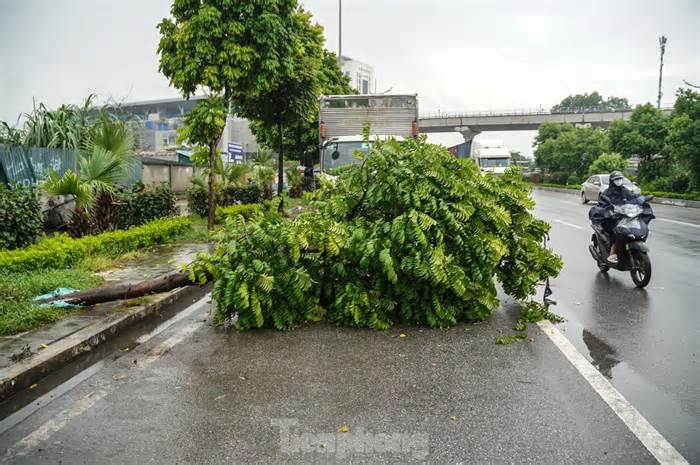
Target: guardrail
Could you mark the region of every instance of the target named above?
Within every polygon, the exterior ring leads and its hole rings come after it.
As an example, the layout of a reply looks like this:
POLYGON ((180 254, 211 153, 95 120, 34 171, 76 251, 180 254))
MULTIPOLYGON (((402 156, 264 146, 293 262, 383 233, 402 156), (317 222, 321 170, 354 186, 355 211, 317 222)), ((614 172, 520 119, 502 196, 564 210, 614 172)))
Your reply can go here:
MULTIPOLYGON (((584 114, 599 113, 621 113, 633 111, 634 105, 629 108, 625 109, 612 109, 604 107, 599 107, 577 108, 564 111, 551 111, 551 109, 537 108, 539 109, 516 109, 494 110, 487 110, 467 112, 439 112, 420 115, 419 119, 457 118, 476 117, 488 117, 527 116, 550 115, 584 114)), ((673 110, 673 105, 666 105, 661 107, 661 110, 673 110)))

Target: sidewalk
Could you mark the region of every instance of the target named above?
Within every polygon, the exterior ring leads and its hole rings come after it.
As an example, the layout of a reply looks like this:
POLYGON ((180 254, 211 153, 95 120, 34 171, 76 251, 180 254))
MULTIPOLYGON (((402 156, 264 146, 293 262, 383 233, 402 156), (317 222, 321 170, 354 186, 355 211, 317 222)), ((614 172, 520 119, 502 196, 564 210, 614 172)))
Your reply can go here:
MULTIPOLYGON (((182 288, 165 293, 152 295, 126 301, 109 302, 78 310, 54 324, 16 335, 0 337, 0 400, 4 400, 15 392, 32 385, 45 375, 109 339, 128 326, 156 312, 161 308, 176 301, 184 293, 182 288)), ((158 246, 145 252, 145 256, 139 260, 128 262, 126 267, 97 273, 104 278, 104 285, 133 283, 178 270, 181 264, 190 262, 198 252, 207 250, 208 244, 177 244, 158 246)))

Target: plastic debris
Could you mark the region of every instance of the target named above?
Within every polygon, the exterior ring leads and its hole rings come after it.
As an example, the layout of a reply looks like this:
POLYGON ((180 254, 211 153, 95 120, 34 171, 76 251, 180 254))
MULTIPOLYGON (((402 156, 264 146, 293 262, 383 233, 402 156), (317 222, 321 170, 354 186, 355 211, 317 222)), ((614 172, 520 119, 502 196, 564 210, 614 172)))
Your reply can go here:
MULTIPOLYGON (((48 293, 38 296, 32 299, 36 301, 48 299, 65 295, 77 292, 77 290, 72 288, 58 288, 48 293)), ((59 308, 78 307, 78 305, 68 303, 62 300, 56 300, 49 303, 43 304, 41 306, 51 306, 59 308)))

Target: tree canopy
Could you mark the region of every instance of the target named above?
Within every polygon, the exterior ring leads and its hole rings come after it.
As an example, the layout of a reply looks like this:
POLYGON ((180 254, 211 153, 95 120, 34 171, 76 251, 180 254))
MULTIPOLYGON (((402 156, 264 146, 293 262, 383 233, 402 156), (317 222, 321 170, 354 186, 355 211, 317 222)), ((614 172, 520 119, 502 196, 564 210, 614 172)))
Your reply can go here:
MULTIPOLYGON (((286 124, 284 130, 284 142, 283 149, 288 158, 303 160, 303 153, 310 152, 316 152, 319 141, 318 128, 318 112, 315 105, 310 115, 306 118, 299 118, 286 124)), ((351 94, 355 91, 349 86, 349 77, 342 72, 338 64, 336 55, 330 51, 323 49, 323 59, 320 69, 319 79, 320 93, 327 95, 336 95, 351 94)), ((259 121, 252 121, 251 128, 258 142, 268 147, 274 147, 278 142, 278 132, 277 128, 259 121)))
POLYGON ((668 127, 668 133, 666 141, 668 154, 687 168, 696 189, 700 189, 700 93, 689 89, 680 89, 677 93, 677 97, 674 107, 674 111, 668 127))
POLYGON ((596 111, 612 111, 629 110, 631 107, 627 99, 618 97, 611 96, 605 99, 596 91, 589 93, 571 95, 565 98, 558 104, 551 108, 552 113, 578 112, 595 110, 596 111))
POLYGON ((564 172, 570 175, 585 176, 588 172, 589 166, 603 153, 608 150, 608 142, 605 134, 601 129, 576 127, 565 123, 547 123, 540 126, 540 132, 535 140, 535 162, 537 166, 546 172, 564 172))

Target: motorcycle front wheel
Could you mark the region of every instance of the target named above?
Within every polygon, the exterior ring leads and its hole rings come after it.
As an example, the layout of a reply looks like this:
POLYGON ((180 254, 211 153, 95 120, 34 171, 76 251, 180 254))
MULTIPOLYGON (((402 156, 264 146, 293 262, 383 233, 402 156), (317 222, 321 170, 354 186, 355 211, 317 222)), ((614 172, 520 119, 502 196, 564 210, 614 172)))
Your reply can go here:
POLYGON ((651 277, 651 272, 652 272, 650 259, 647 254, 634 250, 632 254, 634 264, 633 268, 630 272, 631 277, 636 286, 642 288, 646 286, 649 282, 651 277))

